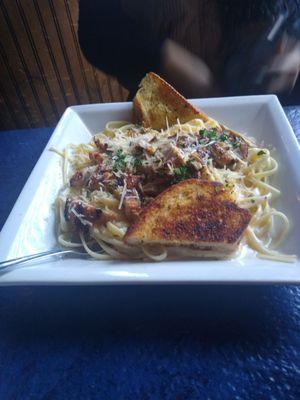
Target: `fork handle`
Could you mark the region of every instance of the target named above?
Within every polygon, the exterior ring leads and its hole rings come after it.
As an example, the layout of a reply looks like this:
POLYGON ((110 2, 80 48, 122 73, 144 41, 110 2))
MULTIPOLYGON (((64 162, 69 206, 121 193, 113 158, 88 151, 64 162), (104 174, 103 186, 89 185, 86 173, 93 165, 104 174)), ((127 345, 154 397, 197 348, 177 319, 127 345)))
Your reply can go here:
POLYGON ((23 263, 32 260, 45 257, 49 257, 54 256, 60 254, 66 254, 74 252, 71 250, 64 250, 58 249, 56 250, 52 250, 39 253, 25 256, 0 262, 0 269, 6 267, 23 263))

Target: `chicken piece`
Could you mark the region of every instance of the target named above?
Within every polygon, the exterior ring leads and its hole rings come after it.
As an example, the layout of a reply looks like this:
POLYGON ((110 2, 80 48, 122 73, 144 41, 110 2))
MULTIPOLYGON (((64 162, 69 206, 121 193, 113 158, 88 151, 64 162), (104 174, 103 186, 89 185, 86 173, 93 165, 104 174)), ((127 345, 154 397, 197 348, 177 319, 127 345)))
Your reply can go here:
POLYGON ((101 164, 103 161, 103 154, 102 154, 98 152, 94 151, 95 152, 90 152, 89 155, 90 160, 96 164, 101 164))
POLYGON ((126 185, 127 189, 133 189, 138 187, 139 183, 141 180, 141 176, 137 175, 129 174, 125 177, 126 185))
POLYGON ((137 218, 139 215, 141 211, 141 203, 140 199, 136 196, 132 196, 128 195, 130 196, 125 196, 123 204, 124 206, 125 214, 129 222, 134 222, 137 218))
POLYGON ((94 138, 94 142, 97 147, 100 151, 100 152, 105 153, 107 150, 108 144, 106 143, 102 143, 100 139, 95 137, 94 138))
POLYGON ((154 155, 155 154, 155 150, 153 146, 149 144, 148 144, 146 148, 146 152, 150 155, 154 155))
POLYGON ((202 165, 202 159, 199 153, 198 152, 194 152, 190 154, 190 161, 191 161, 193 166, 196 171, 199 171, 201 169, 202 165))
POLYGON ((93 224, 96 220, 101 218, 102 213, 101 209, 95 207, 87 204, 77 199, 67 198, 64 211, 64 215, 67 222, 68 221, 76 227, 81 229, 85 229, 93 224))
POLYGON ((70 186, 72 187, 76 187, 78 188, 83 186, 84 184, 84 172, 82 171, 78 171, 73 174, 73 175, 70 179, 70 186))
POLYGON ((164 158, 165 162, 172 162, 173 166, 178 167, 184 165, 184 155, 183 151, 172 143, 168 143, 162 151, 164 158))
POLYGON ((246 159, 248 155, 248 151, 249 145, 243 140, 241 140, 239 148, 239 152, 243 159, 246 159))
POLYGON ((149 176, 148 179, 149 181, 145 183, 142 187, 142 191, 145 196, 156 196, 164 190, 171 184, 171 180, 172 178, 168 176, 158 176, 152 175, 154 176, 149 176))
POLYGON ((214 143, 210 148, 212 156, 216 165, 220 167, 228 166, 229 165, 236 161, 236 158, 233 153, 229 150, 223 148, 220 144, 216 143, 214 143))
POLYGON ((118 213, 112 210, 101 210, 101 209, 85 203, 78 199, 74 198, 67 198, 64 211, 64 215, 67 222, 68 220, 75 228, 80 229, 86 229, 90 226, 97 225, 102 225, 106 226, 107 222, 119 221, 123 219, 120 213, 118 213))
POLYGON ((203 166, 200 172, 201 172, 201 176, 200 174, 202 180, 210 181, 214 181, 216 179, 214 179, 212 174, 208 168, 207 166, 203 166))
POLYGON ((222 125, 220 125, 223 130, 223 132, 226 132, 231 142, 237 144, 236 148, 235 149, 240 156, 244 159, 246 159, 248 155, 248 151, 249 147, 252 147, 256 145, 249 139, 241 134, 240 133, 228 128, 221 124, 222 125))
MULTIPOLYGON (((89 167, 83 168, 82 170, 78 171, 76 171, 70 179, 70 186, 75 188, 88 187, 89 185, 92 180, 94 185, 96 182, 101 182, 103 178, 101 169, 97 166, 91 166, 89 167)), ((99 188, 99 185, 96 187, 99 188)))
POLYGON ((88 189, 93 190, 91 191, 98 190, 99 190, 102 184, 103 179, 103 175, 99 173, 97 173, 91 175, 87 182, 87 185, 88 189))

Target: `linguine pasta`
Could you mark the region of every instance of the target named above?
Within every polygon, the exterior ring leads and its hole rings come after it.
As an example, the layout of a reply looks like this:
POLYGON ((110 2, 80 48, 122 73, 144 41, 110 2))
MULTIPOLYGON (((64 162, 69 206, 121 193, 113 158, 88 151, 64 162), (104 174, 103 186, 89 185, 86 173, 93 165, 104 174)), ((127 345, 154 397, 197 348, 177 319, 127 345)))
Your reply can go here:
MULTIPOLYGON (((248 210, 252 217, 242 239, 242 245, 247 245, 258 253, 260 257, 291 263, 296 257, 277 252, 289 229, 289 219, 274 207, 274 200, 282 193, 271 184, 271 178, 277 173, 278 165, 268 149, 259 147, 245 136, 231 132, 211 119, 206 123, 199 119, 195 119, 182 125, 178 119, 176 124, 160 132, 122 121, 109 122, 103 131, 94 137, 89 144, 70 145, 61 152, 55 151, 62 157, 63 179, 63 186, 59 193, 56 203, 58 222, 58 242, 65 247, 83 247, 90 256, 100 260, 112 258, 123 259, 127 258, 136 259, 148 258, 159 261, 169 257, 168 247, 156 246, 133 247, 124 243, 123 239, 130 224, 137 215, 136 211, 146 205, 158 194, 167 187, 179 181, 193 177, 219 182, 231 190, 237 205, 248 210)), ((182 254, 196 256, 198 251, 186 249, 182 254)))

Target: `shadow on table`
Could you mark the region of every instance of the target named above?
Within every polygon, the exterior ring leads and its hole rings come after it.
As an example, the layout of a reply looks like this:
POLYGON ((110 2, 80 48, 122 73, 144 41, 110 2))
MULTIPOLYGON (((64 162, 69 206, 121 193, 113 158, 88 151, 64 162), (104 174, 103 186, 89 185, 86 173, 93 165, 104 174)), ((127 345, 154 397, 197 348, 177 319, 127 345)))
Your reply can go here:
POLYGON ((0 335, 17 337, 25 341, 32 340, 47 341, 54 338, 71 342, 97 343, 103 340, 123 340, 152 341, 156 340, 174 342, 185 339, 209 345, 217 344, 250 343, 263 346, 268 342, 277 340, 278 333, 290 325, 289 298, 290 287, 262 286, 125 286, 121 287, 108 286, 104 287, 9 287, 0 289, 1 324, 2 328, 0 335))

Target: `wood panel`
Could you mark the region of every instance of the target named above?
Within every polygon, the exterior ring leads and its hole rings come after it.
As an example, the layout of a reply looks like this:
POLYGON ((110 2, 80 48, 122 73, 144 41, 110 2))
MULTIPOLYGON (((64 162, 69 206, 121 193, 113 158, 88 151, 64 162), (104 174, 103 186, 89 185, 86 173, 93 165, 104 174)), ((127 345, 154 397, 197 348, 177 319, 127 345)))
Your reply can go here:
POLYGON ((0 0, 0 130, 9 129, 48 126, 54 126, 68 105, 100 102, 125 101, 128 93, 115 79, 94 68, 85 58, 82 53, 77 38, 78 0, 0 0))

